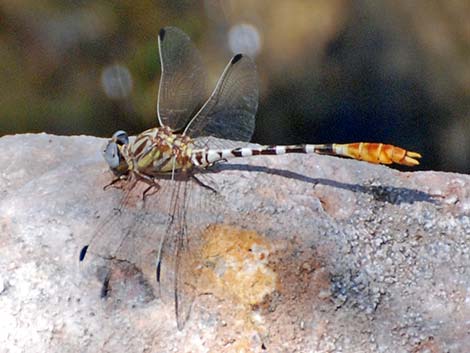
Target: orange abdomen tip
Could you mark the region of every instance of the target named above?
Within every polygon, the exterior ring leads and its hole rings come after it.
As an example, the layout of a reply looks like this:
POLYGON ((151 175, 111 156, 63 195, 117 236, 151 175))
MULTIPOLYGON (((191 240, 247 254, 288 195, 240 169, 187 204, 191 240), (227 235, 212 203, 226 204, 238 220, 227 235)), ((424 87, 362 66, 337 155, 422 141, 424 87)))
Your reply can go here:
POLYGON ((390 164, 394 163, 404 165, 413 166, 419 165, 419 161, 415 158, 422 158, 419 153, 408 151, 402 148, 387 144, 377 143, 352 143, 350 144, 342 145, 341 148, 344 154, 352 158, 366 161, 371 163, 390 164))
POLYGON ((402 148, 391 145, 383 145, 381 151, 381 155, 386 155, 386 159, 398 164, 410 166, 414 166, 419 165, 419 161, 415 158, 421 158, 421 155, 419 153, 408 151, 402 148))

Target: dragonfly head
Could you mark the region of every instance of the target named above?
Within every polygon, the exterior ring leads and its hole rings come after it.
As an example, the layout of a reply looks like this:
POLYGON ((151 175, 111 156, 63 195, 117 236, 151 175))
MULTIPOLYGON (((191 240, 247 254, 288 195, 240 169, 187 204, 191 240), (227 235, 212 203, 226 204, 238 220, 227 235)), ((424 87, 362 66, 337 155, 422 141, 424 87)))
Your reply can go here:
POLYGON ((129 137, 125 131, 120 130, 115 132, 112 137, 108 142, 103 152, 103 156, 110 168, 116 176, 120 176, 125 175, 129 173, 129 165, 126 158, 127 154, 126 152, 129 142, 129 137))

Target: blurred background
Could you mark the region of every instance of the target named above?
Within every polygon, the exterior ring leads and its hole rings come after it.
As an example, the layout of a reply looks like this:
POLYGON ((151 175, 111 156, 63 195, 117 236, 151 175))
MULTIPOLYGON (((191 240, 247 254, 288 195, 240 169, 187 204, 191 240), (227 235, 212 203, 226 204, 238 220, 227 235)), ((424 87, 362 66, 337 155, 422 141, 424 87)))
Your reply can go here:
POLYGON ((391 143, 424 154, 420 168, 470 173, 470 0, 257 0, 181 0, 153 1, 147 0, 95 1, 79 0, 0 0, 0 135, 42 131, 58 134, 87 134, 108 137, 119 128, 134 134, 156 125, 156 99, 160 68, 157 49, 157 36, 159 28, 169 25, 180 27, 193 39, 207 65, 213 86, 231 56, 240 50, 255 57, 260 78, 260 99, 254 143, 269 144, 376 141, 391 143))

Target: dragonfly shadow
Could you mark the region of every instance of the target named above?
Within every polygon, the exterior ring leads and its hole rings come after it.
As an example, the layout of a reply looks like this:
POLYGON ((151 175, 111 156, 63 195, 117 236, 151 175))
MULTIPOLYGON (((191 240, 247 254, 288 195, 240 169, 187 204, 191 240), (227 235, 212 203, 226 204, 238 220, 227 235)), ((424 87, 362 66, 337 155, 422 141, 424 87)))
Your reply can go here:
POLYGON ((212 170, 219 172, 230 170, 235 171, 247 171, 264 173, 281 176, 281 177, 293 179, 312 184, 315 186, 319 184, 345 190, 367 194, 371 195, 376 201, 397 205, 402 204, 412 204, 416 202, 427 202, 433 204, 440 204, 439 196, 427 193, 419 190, 403 187, 375 185, 365 185, 346 183, 324 178, 313 178, 302 174, 287 170, 272 168, 261 166, 255 166, 240 164, 219 164, 212 170))

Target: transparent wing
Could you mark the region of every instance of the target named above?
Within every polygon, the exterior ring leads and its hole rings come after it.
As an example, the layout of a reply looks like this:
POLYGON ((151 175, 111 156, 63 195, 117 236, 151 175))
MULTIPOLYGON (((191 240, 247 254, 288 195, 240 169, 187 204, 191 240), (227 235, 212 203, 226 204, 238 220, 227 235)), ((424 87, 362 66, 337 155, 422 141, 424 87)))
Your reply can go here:
MULTIPOLYGON (((80 250, 79 259, 81 270, 88 275, 83 279, 87 281, 92 277, 98 277, 101 290, 101 297, 114 306, 141 305, 160 297, 165 303, 174 303, 177 325, 179 329, 183 328, 190 315, 194 300, 197 293, 201 264, 201 232, 210 224, 220 222, 220 216, 217 211, 222 207, 215 194, 182 174, 173 178, 164 178, 157 180, 161 188, 149 192, 143 200, 143 193, 148 187, 147 183, 123 181, 114 188, 109 188, 97 197, 98 204, 93 203, 93 207, 101 208, 104 218, 90 223, 90 234, 89 239, 80 250), (159 245, 164 245, 159 257, 159 245), (115 205, 116 209, 110 210, 115 205)), ((96 301, 100 290, 96 287, 96 301)))
POLYGON ((213 136, 207 135, 209 136, 203 136, 192 139, 194 148, 199 149, 209 148, 212 149, 233 149, 246 146, 246 140, 241 145, 239 141, 216 138, 213 136))
POLYGON ((188 225, 186 219, 189 194, 189 181, 182 184, 184 185, 179 184, 175 189, 175 194, 172 198, 171 213, 174 217, 174 221, 169 228, 168 233, 169 237, 164 248, 163 256, 161 284, 173 289, 176 321, 178 329, 183 329, 186 322, 189 318, 193 302, 196 294, 198 277, 195 271, 198 254, 197 248, 192 248, 191 246, 195 237, 193 233, 188 231, 188 225))
POLYGON ((167 218, 166 211, 158 205, 167 201, 167 195, 161 193, 159 198, 149 198, 148 206, 142 202, 142 194, 147 185, 122 185, 121 189, 109 189, 104 191, 100 201, 107 208, 112 208, 112 204, 117 205, 115 209, 107 211, 103 209, 104 218, 96 223, 90 222, 91 237, 81 250, 79 258, 82 270, 91 275, 95 272, 102 284, 101 296, 117 304, 148 302, 155 297, 153 283, 149 278, 153 278, 154 249, 164 231, 167 218))
POLYGON ((175 181, 172 196, 169 203, 170 207, 169 213, 171 221, 168 227, 159 265, 157 256, 157 279, 163 290, 173 288, 173 296, 176 320, 178 329, 182 330, 190 316, 195 298, 199 290, 199 280, 202 263, 201 252, 204 244, 200 234, 208 225, 215 222, 214 216, 215 212, 214 203, 219 210, 221 206, 213 199, 213 192, 209 191, 190 180, 183 182, 175 181))
POLYGON ((170 127, 175 131, 183 129, 191 118, 201 107, 207 97, 207 75, 198 51, 192 43, 190 39, 184 32, 177 28, 173 27, 165 27, 160 30, 158 38, 159 49, 162 72, 160 81, 157 108, 158 119, 161 126, 166 125, 170 127))
POLYGON ((255 64, 249 57, 241 54, 236 54, 230 61, 219 80, 214 91, 201 109, 189 123, 184 132, 192 137, 205 136, 213 136, 232 140, 247 141, 251 140, 255 125, 255 117, 259 99, 257 74, 255 64))

